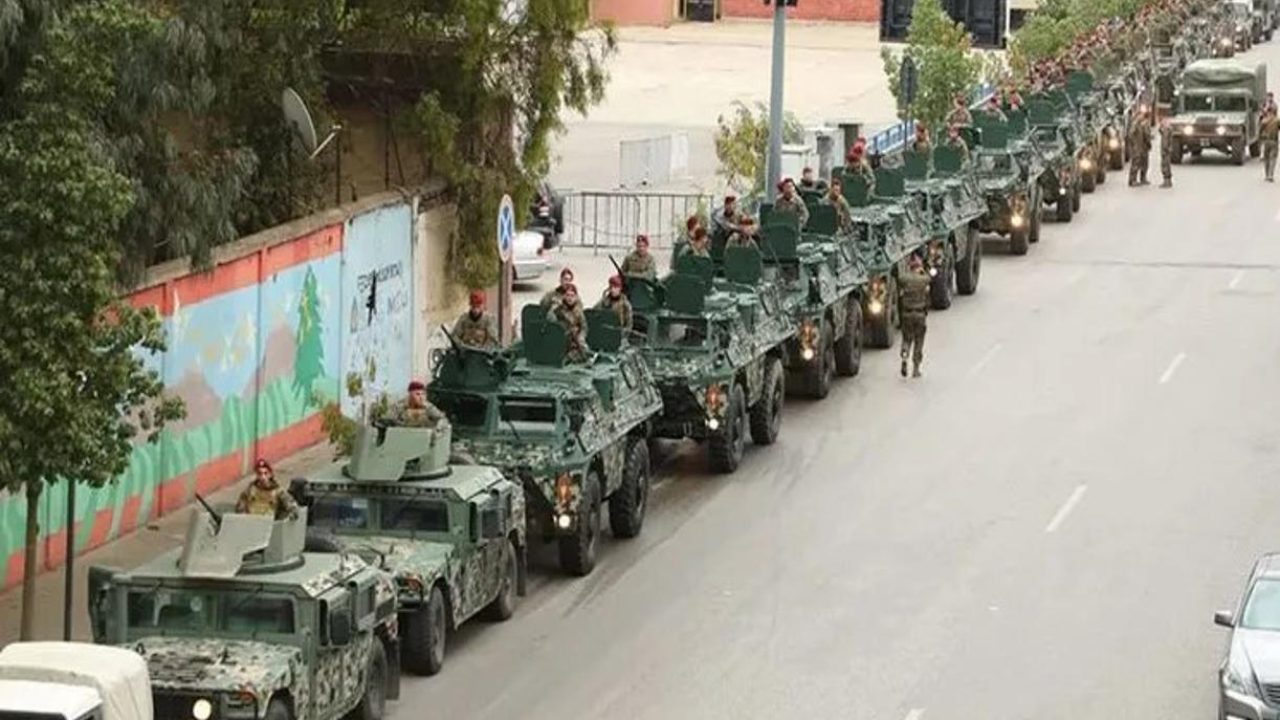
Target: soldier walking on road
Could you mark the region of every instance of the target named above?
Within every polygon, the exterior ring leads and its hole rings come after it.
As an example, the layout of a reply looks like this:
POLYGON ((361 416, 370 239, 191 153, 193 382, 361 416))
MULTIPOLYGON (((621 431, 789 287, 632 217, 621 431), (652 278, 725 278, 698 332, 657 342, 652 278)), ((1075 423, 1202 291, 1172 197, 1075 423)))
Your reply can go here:
POLYGON ((255 465, 255 479, 239 496, 235 509, 237 513, 273 516, 277 520, 296 517, 298 507, 294 498, 280 486, 276 480, 272 466, 264 459, 259 459, 255 465))
POLYGON ((467 346, 484 349, 496 349, 500 347, 500 337, 496 321, 491 314, 485 311, 486 297, 483 290, 473 290, 470 295, 468 311, 462 314, 456 321, 451 333, 456 341, 467 346))
POLYGON ((912 377, 921 377, 920 367, 923 357, 923 347, 926 331, 926 322, 931 281, 930 277, 924 268, 921 256, 913 253, 908 260, 908 271, 899 279, 899 291, 900 323, 902 336, 901 357, 901 375, 906 378, 908 357, 911 356, 913 367, 912 377))
POLYGON ((1159 132, 1161 147, 1160 146, 1162 182, 1160 188, 1172 188, 1172 155, 1173 137, 1172 128, 1168 117, 1161 119, 1159 132))
POLYGON ((1131 151, 1129 182, 1130 187, 1149 184, 1147 178, 1152 140, 1150 126, 1145 112, 1141 112, 1134 122, 1128 140, 1131 151))
POLYGON ((1260 125, 1260 138, 1263 151, 1265 178, 1266 182, 1274 182, 1275 169, 1277 160, 1278 143, 1280 143, 1280 116, 1273 106, 1263 115, 1260 125))

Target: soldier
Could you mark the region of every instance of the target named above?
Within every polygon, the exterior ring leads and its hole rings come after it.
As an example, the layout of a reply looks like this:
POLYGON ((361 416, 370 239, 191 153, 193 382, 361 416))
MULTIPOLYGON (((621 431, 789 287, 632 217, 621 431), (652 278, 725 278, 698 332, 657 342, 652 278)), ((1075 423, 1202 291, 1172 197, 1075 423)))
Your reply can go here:
POLYGON ((447 416, 435 406, 427 400, 426 385, 420 381, 414 379, 408 386, 408 397, 395 405, 390 414, 386 419, 390 424, 411 427, 425 427, 434 429, 442 423, 447 423, 447 416))
POLYGON ((565 329, 567 344, 566 358, 571 362, 585 362, 587 358, 588 347, 586 341, 586 321, 585 314, 579 300, 578 292, 576 286, 570 283, 564 290, 561 300, 548 314, 548 320, 559 323, 565 329))
POLYGON ((947 116, 947 123, 950 125, 972 125, 973 119, 971 114, 966 104, 966 98, 964 94, 959 94, 955 97, 953 111, 947 116))
POLYGON ((637 277, 652 281, 657 279, 657 269, 655 260, 649 251, 649 240, 645 234, 639 234, 635 242, 635 250, 628 254, 621 265, 621 273, 629 277, 637 277))
POLYGON ((696 231, 700 226, 700 220, 696 214, 686 219, 686 233, 677 239, 673 245, 671 265, 674 266, 676 260, 688 251, 696 231))
POLYGON ((948 127, 948 136, 944 146, 956 149, 961 157, 962 163, 967 163, 970 156, 970 152, 967 144, 960 135, 958 126, 953 124, 948 127))
POLYGON ((483 290, 472 290, 469 299, 469 310, 461 315, 456 321, 451 333, 456 341, 467 346, 484 349, 498 349, 500 345, 500 336, 496 321, 493 316, 485 311, 486 296, 483 290))
POLYGON ((785 212, 797 215, 801 230, 807 225, 810 213, 805 203, 797 194, 794 182, 789 178, 784 178, 777 187, 781 194, 774 202, 774 213, 780 213, 785 212))
POLYGON ((843 197, 842 188, 842 182, 837 178, 833 178, 831 185, 827 193, 821 200, 821 204, 833 206, 836 210, 839 226, 842 230, 849 231, 853 229, 852 211, 848 201, 843 197))
POLYGON ((748 216, 741 219, 738 230, 729 236, 726 247, 750 247, 759 249, 755 237, 755 231, 754 220, 748 216))
POLYGON ((992 95, 985 104, 982 111, 986 117, 1004 122, 1008 119, 1006 115, 1000 107, 1000 101, 997 95, 992 95))
POLYGON ((627 297, 623 291, 623 279, 619 274, 609 277, 608 286, 596 308, 611 310, 615 313, 620 328, 623 332, 624 337, 630 334, 633 326, 632 317, 632 307, 627 297))
POLYGON ((1274 175, 1277 159, 1278 141, 1280 141, 1280 115, 1273 105, 1264 114, 1261 120, 1259 136, 1262 144, 1265 174, 1265 181, 1274 183, 1274 175))
POLYGON ((1140 111, 1134 122, 1129 134, 1128 143, 1131 153, 1129 179, 1129 187, 1149 184, 1147 177, 1152 138, 1150 125, 1145 111, 1140 111))
POLYGON ((688 247, 687 254, 699 257, 710 258, 709 243, 709 237, 705 228, 699 227, 695 232, 693 238, 688 247))
POLYGON ((574 278, 574 273, 570 268, 566 267, 561 270, 559 277, 559 285, 555 288, 545 294, 539 303, 543 308, 550 309, 559 303, 565 291, 565 288, 573 284, 574 278))
POLYGON ((1273 92, 1268 92, 1266 96, 1266 101, 1261 111, 1265 113, 1269 110, 1276 113, 1278 109, 1273 92))
POLYGON ((901 359, 900 373, 903 377, 907 377, 907 362, 910 354, 913 364, 913 377, 921 377, 920 367, 923 357, 923 347, 926 331, 926 321, 929 304, 930 277, 924 268, 920 254, 911 254, 908 263, 908 271, 899 280, 900 323, 902 336, 901 359))
POLYGON ((1018 92, 1016 88, 1008 88, 1004 94, 1006 107, 1012 111, 1017 111, 1021 109, 1023 102, 1021 95, 1018 92))
POLYGON ((850 150, 846 160, 845 173, 849 175, 855 175, 861 177, 866 184, 868 197, 874 194, 876 181, 874 172, 865 156, 865 144, 860 138, 850 150))
POLYGON ((917 120, 915 124, 915 128, 914 137, 910 147, 913 152, 927 157, 931 157, 932 151, 932 144, 928 128, 924 122, 917 120))
POLYGON ((1173 133, 1169 118, 1165 117, 1160 120, 1159 132, 1161 147, 1161 165, 1162 179, 1161 188, 1172 188, 1172 157, 1173 133))
POLYGON ((235 506, 235 512, 243 514, 268 515, 277 520, 288 518, 292 519, 297 517, 297 504, 294 498, 280 486, 276 480, 272 466, 264 459, 259 459, 255 465, 255 477, 251 484, 242 491, 235 506))
POLYGON ((803 190, 819 192, 823 191, 828 187, 826 183, 816 178, 812 167, 805 167, 802 171, 800 186, 803 190))
POLYGON ((739 230, 739 218, 736 205, 736 197, 728 194, 724 199, 722 208, 714 214, 713 219, 714 229, 726 238, 739 230))

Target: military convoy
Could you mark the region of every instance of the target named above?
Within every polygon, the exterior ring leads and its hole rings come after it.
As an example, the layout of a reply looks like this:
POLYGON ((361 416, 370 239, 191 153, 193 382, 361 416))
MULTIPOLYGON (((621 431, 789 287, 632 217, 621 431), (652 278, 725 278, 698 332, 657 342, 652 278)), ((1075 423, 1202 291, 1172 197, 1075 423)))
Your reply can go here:
POLYGON ((1181 163, 1186 153, 1198 158, 1207 148, 1229 155, 1236 166, 1244 163, 1246 150, 1252 158, 1260 155, 1260 112, 1265 102, 1267 89, 1265 63, 1250 66, 1233 60, 1205 59, 1190 64, 1183 73, 1174 116, 1171 120, 1173 134, 1172 149, 1172 162, 1181 163))

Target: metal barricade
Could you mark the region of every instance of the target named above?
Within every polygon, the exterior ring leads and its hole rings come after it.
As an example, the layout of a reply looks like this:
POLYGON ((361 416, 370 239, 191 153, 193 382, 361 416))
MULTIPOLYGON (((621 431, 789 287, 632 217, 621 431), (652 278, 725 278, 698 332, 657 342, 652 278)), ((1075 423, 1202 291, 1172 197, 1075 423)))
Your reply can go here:
POLYGON ((684 231, 687 218, 692 215, 708 216, 713 196, 699 193, 602 191, 578 191, 566 196, 564 211, 565 228, 562 241, 565 246, 590 247, 597 251, 601 248, 630 248, 638 234, 644 234, 649 237, 652 248, 670 248, 678 236, 684 231))

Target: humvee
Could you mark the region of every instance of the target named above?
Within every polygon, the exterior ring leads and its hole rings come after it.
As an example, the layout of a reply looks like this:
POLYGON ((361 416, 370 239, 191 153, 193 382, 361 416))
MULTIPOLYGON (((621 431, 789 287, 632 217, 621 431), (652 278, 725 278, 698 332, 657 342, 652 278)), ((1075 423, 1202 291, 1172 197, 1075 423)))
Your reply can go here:
POLYGON ((648 499, 650 476, 648 441, 653 420, 663 404, 648 367, 635 348, 624 341, 614 313, 607 310, 587 309, 589 359, 583 363, 568 363, 566 329, 546 318, 546 311, 535 304, 522 309, 522 341, 504 351, 486 351, 457 345, 443 353, 428 391, 431 401, 450 417, 454 448, 482 464, 497 466, 509 480, 523 485, 528 506, 526 517, 530 536, 558 542, 560 566, 566 571, 579 576, 590 574, 596 563, 602 509, 607 502, 610 527, 615 538, 633 538, 641 531, 648 499))
POLYGON ((399 646, 395 588, 391 578, 353 554, 304 553, 307 511, 303 507, 296 518, 275 521, 267 516, 193 510, 182 546, 128 572, 98 566, 90 569, 88 594, 94 642, 132 648, 148 662, 156 718, 262 718, 266 720, 335 720, 353 713, 362 718, 382 718, 386 701, 399 694, 399 646))
POLYGON ((522 487, 506 479, 497 468, 479 465, 451 464, 451 429, 446 423, 435 429, 379 424, 358 428, 351 458, 294 481, 289 490, 308 511, 308 551, 351 551, 393 575, 397 591, 403 666, 411 672, 432 676, 443 667, 447 634, 482 612, 491 620, 505 621, 513 615, 518 595, 524 594, 526 572, 525 503, 522 487))

